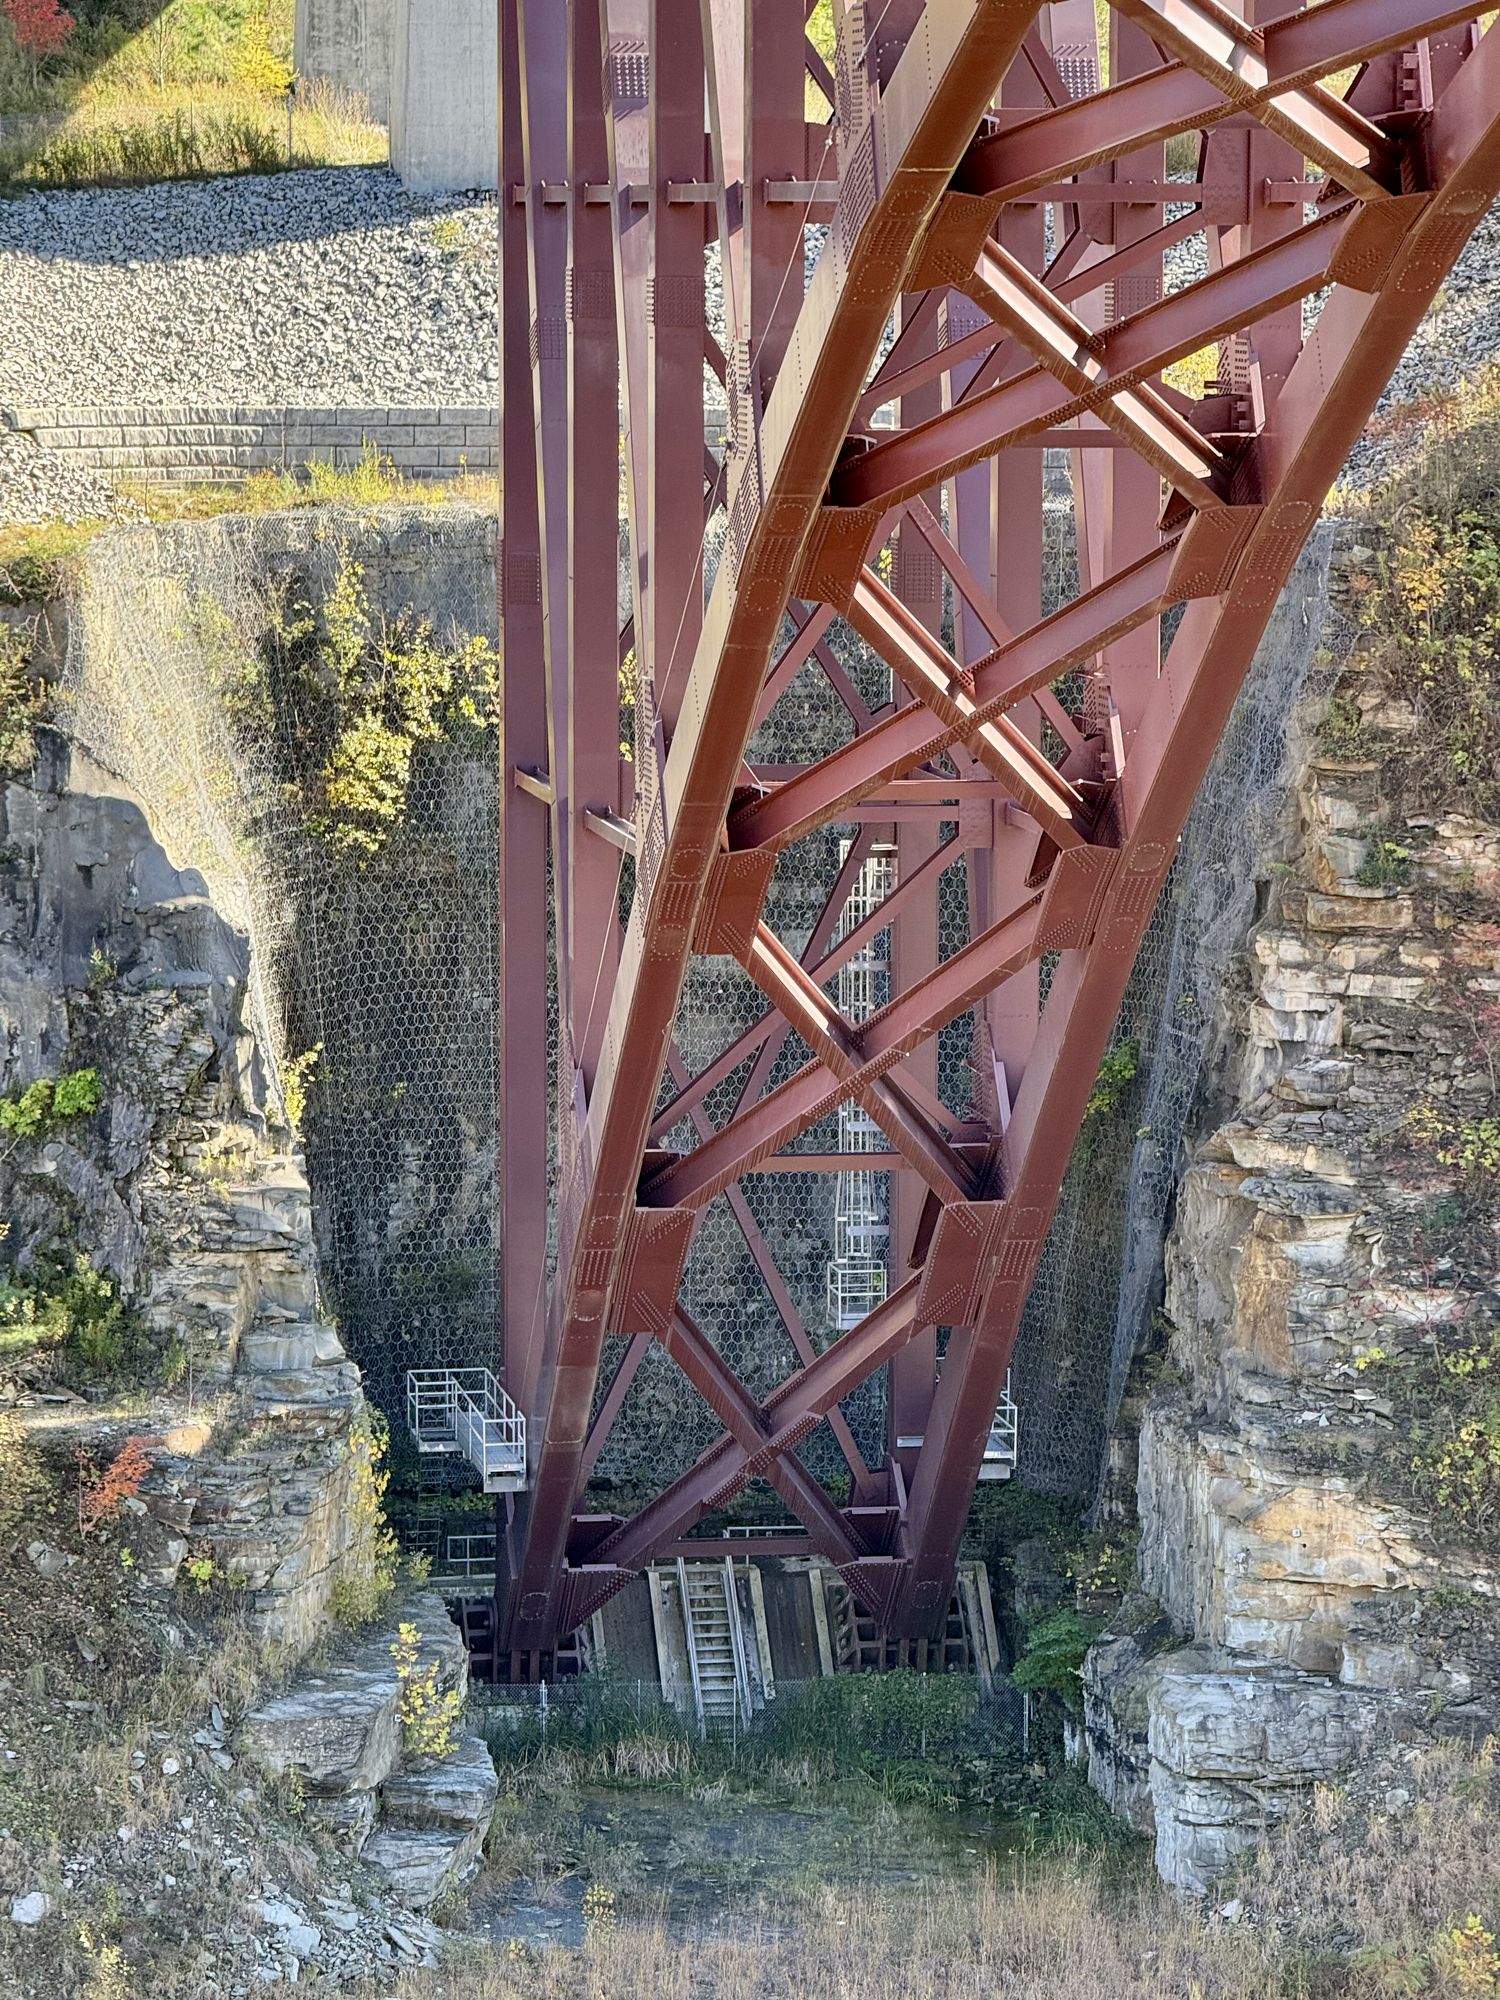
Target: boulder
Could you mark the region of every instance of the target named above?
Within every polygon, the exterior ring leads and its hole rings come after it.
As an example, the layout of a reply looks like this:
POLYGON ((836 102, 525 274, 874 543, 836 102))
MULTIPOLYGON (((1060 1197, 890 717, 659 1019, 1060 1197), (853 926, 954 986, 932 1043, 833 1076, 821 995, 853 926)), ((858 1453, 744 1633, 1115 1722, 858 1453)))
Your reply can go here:
POLYGON ((1187 1671, 1161 1670, 1149 1695, 1148 1745, 1158 1873, 1172 1886, 1203 1893, 1273 1825, 1303 1801, 1314 1783, 1329 1779, 1411 1721, 1399 1699, 1273 1670, 1204 1671, 1186 1662, 1187 1671))
POLYGON ((450 1756, 401 1769, 386 1781, 381 1792, 382 1815, 387 1824, 416 1828, 465 1828, 488 1823, 499 1785, 494 1763, 485 1744, 475 1736, 464 1736, 450 1756))
POLYGON ((467 1692, 468 1660, 463 1640, 438 1593, 426 1592, 407 1599, 389 1619, 336 1660, 302 1679, 290 1691, 246 1714, 238 1736, 240 1752, 272 1775, 295 1774, 308 1788, 327 1795, 375 1791, 395 1770, 401 1758, 400 1685, 393 1649, 399 1623, 417 1627, 420 1663, 438 1662, 440 1687, 467 1692))
POLYGON ((324 1792, 374 1791, 395 1769, 402 1744, 395 1673, 332 1667, 246 1715, 239 1734, 240 1752, 274 1777, 293 1773, 306 1785, 324 1792))
POLYGON ((477 1825, 464 1829, 381 1826, 364 1848, 363 1859, 383 1875, 394 1897, 411 1909, 427 1909, 449 1888, 459 1885, 476 1866, 484 1838, 484 1826, 477 1825))

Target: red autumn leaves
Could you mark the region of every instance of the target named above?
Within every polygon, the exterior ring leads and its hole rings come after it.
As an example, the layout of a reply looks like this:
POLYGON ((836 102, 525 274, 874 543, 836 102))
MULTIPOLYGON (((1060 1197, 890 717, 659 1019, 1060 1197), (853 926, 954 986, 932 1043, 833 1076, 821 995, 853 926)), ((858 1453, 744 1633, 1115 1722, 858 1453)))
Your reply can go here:
POLYGON ((0 0, 0 9, 19 48, 31 58, 34 73, 40 60, 56 52, 66 42, 74 27, 73 17, 62 8, 58 0, 0 0))

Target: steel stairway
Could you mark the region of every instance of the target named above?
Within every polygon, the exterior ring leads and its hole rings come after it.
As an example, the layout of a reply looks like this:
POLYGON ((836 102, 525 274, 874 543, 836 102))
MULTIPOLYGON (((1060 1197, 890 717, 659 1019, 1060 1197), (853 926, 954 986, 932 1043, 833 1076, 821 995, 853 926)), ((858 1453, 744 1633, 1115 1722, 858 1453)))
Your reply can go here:
POLYGON ((677 1559, 678 1588, 695 1708, 701 1730, 747 1723, 751 1712, 751 1690, 739 1601, 731 1558, 720 1563, 692 1562, 677 1559))

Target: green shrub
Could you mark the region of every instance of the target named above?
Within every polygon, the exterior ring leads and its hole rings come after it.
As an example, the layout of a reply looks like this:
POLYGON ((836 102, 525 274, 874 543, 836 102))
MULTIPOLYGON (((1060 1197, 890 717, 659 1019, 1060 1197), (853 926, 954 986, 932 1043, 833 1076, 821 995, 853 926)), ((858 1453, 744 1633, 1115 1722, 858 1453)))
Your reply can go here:
POLYGON ((1409 848, 1383 836, 1377 836, 1370 841, 1367 852, 1356 873, 1356 881, 1366 887, 1403 886, 1411 880, 1413 856, 1409 848))
POLYGON ((1086 1119, 1112 1112, 1118 1108, 1139 1071, 1140 1052, 1138 1043, 1133 1039, 1128 1039, 1109 1051, 1102 1060, 1096 1080, 1087 1102, 1084 1115, 1086 1119))
POLYGON ((404 615, 388 622, 368 602, 361 565, 343 548, 328 586, 320 592, 292 578, 257 651, 212 603, 201 607, 196 625, 235 732, 256 755, 270 742, 279 761, 278 776, 288 799, 300 809, 305 829, 335 857, 359 867, 378 854, 404 818, 415 760, 423 744, 469 740, 477 747, 494 724, 499 657, 486 637, 457 634, 441 640, 429 622, 404 615))
POLYGON ((1489 1541, 1500 1535, 1500 1331, 1491 1331, 1439 1348, 1435 1356, 1438 1394, 1425 1421, 1415 1426, 1412 1471, 1418 1490, 1477 1539, 1489 1541))
POLYGON ((91 1068, 64 1073, 57 1081, 53 1092, 52 1121, 56 1126, 80 1116, 90 1115, 99 1109, 102 1098, 102 1089, 97 1071, 91 1068))
POLYGON ((441 1686, 441 1661, 435 1658, 424 1664, 420 1658, 420 1630, 413 1624, 402 1620, 398 1628, 398 1638, 391 1648, 400 1687, 398 1707, 405 1750, 413 1756, 436 1759, 447 1757, 456 1746, 465 1698, 459 1688, 441 1686))
POLYGON ((1418 719, 1420 755, 1399 752, 1386 756, 1381 793, 1406 808, 1462 808, 1488 819, 1500 811, 1500 755, 1495 720, 1500 698, 1500 513, 1495 499, 1500 471, 1500 369, 1491 368, 1466 388, 1451 417, 1420 453, 1406 455, 1410 470, 1371 502, 1367 533, 1376 550, 1375 562, 1354 577, 1357 614, 1370 636, 1371 663, 1382 692, 1409 703, 1418 719))
POLYGON ((58 1261, 30 1276, 0 1276, 0 1362, 29 1362, 49 1365, 57 1379, 82 1385, 145 1380, 155 1373, 158 1357, 138 1316, 122 1297, 116 1281, 78 1252, 70 1262, 58 1261))
POLYGON ((1486 1116, 1475 1117, 1456 1112, 1445 1104, 1423 1103, 1408 1114, 1407 1131, 1413 1142, 1430 1152, 1437 1164, 1458 1173, 1463 1187, 1487 1203, 1492 1199, 1494 1184, 1500 1180, 1500 1117, 1486 1116))
POLYGON ((1042 1617, 1029 1629, 1024 1652, 1011 1673, 1012 1684, 1022 1692, 1054 1694, 1074 1713, 1082 1710, 1081 1673, 1086 1652, 1104 1624, 1102 1619, 1082 1616, 1073 1606, 1064 1606, 1042 1617))
POLYGON ((41 1079, 20 1092, 0 1100, 0 1131, 10 1132, 17 1140, 48 1137, 76 1118, 96 1112, 102 1101, 102 1087, 97 1070, 90 1068, 63 1073, 57 1080, 41 1079))
POLYGON ((352 1466, 351 1488, 348 1506, 353 1532, 349 1551, 330 1595, 330 1609, 337 1621, 353 1629, 369 1624, 384 1612, 395 1592, 400 1569, 400 1546, 386 1519, 384 1502, 391 1476, 384 1462, 389 1442, 388 1424, 379 1412, 373 1411, 351 1428, 348 1445, 352 1466))
POLYGON ((1391 1353, 1378 1346, 1369 1347, 1355 1363, 1361 1374, 1375 1373, 1392 1401, 1395 1419, 1387 1462, 1431 1513, 1434 1525, 1456 1531, 1464 1540, 1492 1548, 1500 1544, 1500 1329, 1448 1326, 1434 1333, 1419 1353, 1391 1353))
POLYGON ((1356 701, 1349 696, 1336 693, 1331 696, 1318 730, 1322 743, 1335 757, 1352 762, 1364 761, 1370 755, 1370 742, 1365 732, 1361 712, 1356 701))
POLYGON ((283 1061, 280 1072, 283 1100, 287 1120, 293 1131, 301 1131, 307 1108, 309 1091, 315 1079, 324 1047, 321 1042, 297 1056, 283 1061))
POLYGON ((31 769, 36 757, 35 726, 41 715, 42 698, 30 671, 31 648, 21 632, 11 625, 0 624, 0 778, 23 775, 31 769))

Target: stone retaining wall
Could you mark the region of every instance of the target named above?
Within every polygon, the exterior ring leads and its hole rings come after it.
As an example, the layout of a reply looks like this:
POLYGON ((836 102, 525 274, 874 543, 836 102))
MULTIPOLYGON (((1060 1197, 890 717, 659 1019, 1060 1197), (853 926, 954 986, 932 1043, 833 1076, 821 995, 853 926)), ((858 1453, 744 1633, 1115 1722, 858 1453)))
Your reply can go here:
POLYGON ((0 422, 77 464, 115 476, 164 484, 194 484, 242 479, 251 472, 297 470, 314 461, 341 466, 354 464, 371 446, 409 476, 438 479, 497 469, 498 412, 480 407, 333 408, 149 407, 123 408, 24 407, 0 411, 0 422))

